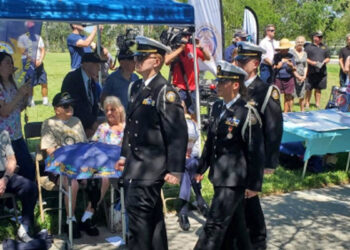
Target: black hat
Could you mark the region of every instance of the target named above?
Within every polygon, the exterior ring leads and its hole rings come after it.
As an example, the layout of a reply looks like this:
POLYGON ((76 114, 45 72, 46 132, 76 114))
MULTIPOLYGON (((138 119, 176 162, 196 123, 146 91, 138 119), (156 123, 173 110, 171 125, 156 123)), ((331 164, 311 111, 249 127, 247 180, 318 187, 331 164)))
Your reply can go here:
POLYGON ((221 60, 220 60, 217 65, 217 72, 216 77, 217 75, 217 80, 225 79, 226 80, 239 80, 243 81, 248 74, 241 68, 225 61, 221 60))
POLYGON ((150 38, 142 36, 137 36, 136 38, 137 48, 135 53, 134 54, 135 56, 142 55, 147 55, 151 53, 158 53, 162 55, 164 55, 167 53, 171 52, 171 49, 162 43, 150 38))
POLYGON ((266 50, 259 46, 252 43, 246 42, 238 42, 237 45, 237 55, 234 60, 243 61, 253 57, 257 57, 260 58, 262 54, 266 53, 266 50))
POLYGON ((73 100, 68 92, 64 92, 62 93, 57 93, 53 99, 52 104, 54 107, 61 106, 65 104, 70 104, 74 102, 74 98, 73 100))
POLYGON ((133 60, 134 56, 134 54, 129 48, 127 49, 122 49, 119 51, 118 58, 119 62, 121 60, 133 60))
POLYGON ((98 55, 97 53, 85 53, 82 58, 81 63, 87 62, 96 63, 103 63, 107 61, 101 59, 98 55))

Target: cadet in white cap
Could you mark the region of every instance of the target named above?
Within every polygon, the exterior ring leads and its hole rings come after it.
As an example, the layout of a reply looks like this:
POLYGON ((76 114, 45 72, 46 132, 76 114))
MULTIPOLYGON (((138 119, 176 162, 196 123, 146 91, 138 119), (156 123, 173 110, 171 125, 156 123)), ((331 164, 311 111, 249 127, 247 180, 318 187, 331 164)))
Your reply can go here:
POLYGON ((244 70, 225 61, 220 61, 217 67, 218 93, 223 99, 214 103, 210 117, 210 122, 207 136, 196 177, 197 182, 201 180, 206 171, 210 166, 209 178, 214 187, 214 195, 207 219, 206 223, 197 243, 194 249, 233 249, 235 238, 238 249, 251 249, 251 246, 245 223, 243 203, 246 189, 256 192, 261 191, 263 174, 264 152, 262 131, 260 118, 256 110, 244 101, 243 96, 245 91, 244 80, 247 74, 244 70))
POLYGON ((158 41, 139 35, 136 39, 137 47, 135 55, 136 70, 143 78, 130 84, 129 91, 129 100, 126 118, 126 123, 120 160, 116 163, 116 169, 123 170, 124 183, 127 183, 126 207, 129 218, 129 240, 128 249, 143 249, 148 250, 155 249, 159 250, 168 249, 161 197, 161 188, 165 181, 174 184, 179 182, 180 173, 184 173, 185 159, 188 138, 187 126, 179 96, 176 91, 159 72, 164 62, 164 55, 171 50, 158 41))
MULTIPOLYGON (((279 90, 275 85, 269 85, 262 81, 257 74, 262 55, 266 51, 262 48, 254 44, 245 42, 240 42, 238 45, 238 55, 235 59, 238 66, 242 67, 248 74, 245 84, 247 88, 247 99, 252 106, 253 104, 259 112, 262 121, 265 147, 265 163, 264 165, 265 171, 270 172, 278 166, 279 148, 281 141, 283 129, 283 122, 279 90)), ((247 192, 245 205, 246 219, 247 226, 249 230, 250 238, 254 249, 266 249, 266 227, 263 213, 257 193, 247 192)))

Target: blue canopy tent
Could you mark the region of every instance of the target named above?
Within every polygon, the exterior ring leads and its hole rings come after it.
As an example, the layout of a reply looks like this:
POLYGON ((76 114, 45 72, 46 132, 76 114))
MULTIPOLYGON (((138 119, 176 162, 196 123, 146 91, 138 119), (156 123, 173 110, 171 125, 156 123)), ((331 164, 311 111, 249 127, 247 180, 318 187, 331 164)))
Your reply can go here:
MULTIPOLYGON (((188 4, 178 3, 171 0, 0 0, 0 19, 9 21, 24 20, 43 21, 88 23, 101 24, 107 23, 136 24, 164 24, 178 26, 185 26, 194 25, 194 8, 188 4)), ((73 248, 72 231, 72 225, 70 220, 69 227, 69 248, 73 248)), ((125 229, 123 224, 123 237, 125 240, 125 229)), ((198 99, 197 109, 199 115, 199 101, 198 99)), ((197 68, 197 61, 195 60, 194 68, 197 68)), ((193 43, 195 47, 195 40, 193 37, 193 43)), ((197 92, 198 90, 198 80, 197 83, 197 92)))
POLYGON ((185 25, 194 25, 194 9, 191 5, 174 2, 170 0, 79 0, 0 0, 0 19, 17 20, 55 21, 62 22, 76 22, 103 23, 154 24, 185 25))

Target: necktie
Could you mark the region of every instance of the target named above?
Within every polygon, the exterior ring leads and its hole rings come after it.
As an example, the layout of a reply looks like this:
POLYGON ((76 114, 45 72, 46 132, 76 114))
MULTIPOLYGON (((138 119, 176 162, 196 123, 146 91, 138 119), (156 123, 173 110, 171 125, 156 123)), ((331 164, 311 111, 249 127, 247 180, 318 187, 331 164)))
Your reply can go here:
POLYGON ((225 113, 227 108, 226 105, 227 104, 223 104, 220 115, 220 120, 224 115, 225 113))
POLYGON ((88 81, 88 92, 87 90, 88 94, 88 98, 90 103, 93 104, 94 102, 94 100, 92 88, 92 82, 90 78, 88 81))

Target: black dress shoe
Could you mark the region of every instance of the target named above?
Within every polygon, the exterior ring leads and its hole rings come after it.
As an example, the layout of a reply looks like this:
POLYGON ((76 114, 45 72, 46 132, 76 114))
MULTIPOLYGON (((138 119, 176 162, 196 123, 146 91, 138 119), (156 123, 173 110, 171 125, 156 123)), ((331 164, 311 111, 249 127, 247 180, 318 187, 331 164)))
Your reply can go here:
POLYGON ((179 224, 182 230, 187 231, 190 229, 190 223, 187 215, 185 214, 180 214, 179 217, 179 224))
POLYGON ((97 227, 93 224, 91 219, 87 219, 85 222, 81 222, 80 225, 81 230, 85 231, 89 236, 97 236, 99 235, 99 231, 97 227))
MULTIPOLYGON (((81 238, 81 234, 76 221, 72 221, 73 231, 73 239, 77 239, 81 238)), ((68 236, 69 236, 69 228, 68 224, 65 224, 64 227, 64 229, 68 236)))
POLYGON ((201 214, 202 214, 206 219, 209 213, 209 205, 208 207, 207 203, 201 203, 203 204, 198 204, 198 209, 201 214))

